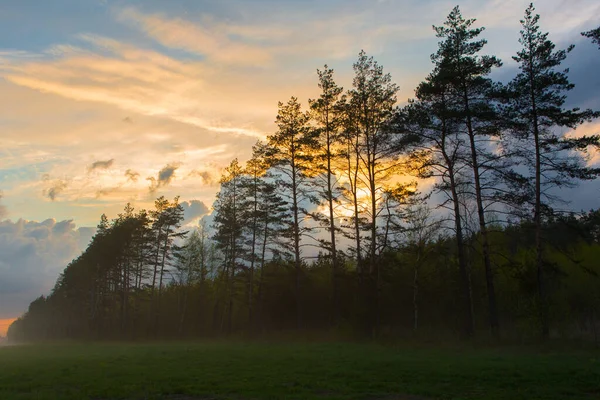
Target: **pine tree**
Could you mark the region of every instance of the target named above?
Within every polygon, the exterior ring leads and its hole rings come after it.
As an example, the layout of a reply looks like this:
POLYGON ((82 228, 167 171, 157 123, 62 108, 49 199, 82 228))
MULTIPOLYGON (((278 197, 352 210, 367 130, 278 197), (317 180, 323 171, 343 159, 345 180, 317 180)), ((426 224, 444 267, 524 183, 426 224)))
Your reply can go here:
POLYGON ((593 43, 597 44, 600 49, 600 27, 597 28, 589 31, 583 32, 581 33, 582 35, 583 36, 591 39, 593 43))
POLYGON ((127 328, 129 322, 128 318, 129 308, 129 296, 134 276, 132 273, 134 269, 136 254, 135 242, 137 227, 137 221, 134 214, 134 208, 128 202, 123 212, 118 215, 118 217, 114 222, 113 228, 118 236, 117 240, 120 248, 119 260, 116 265, 116 285, 119 289, 120 295, 120 325, 121 333, 124 334, 127 328))
MULTIPOLYGON (((521 165, 528 168, 529 172, 525 186, 526 191, 531 194, 529 204, 533 207, 535 234, 535 261, 537 276, 538 303, 542 337, 547 338, 550 330, 548 310, 548 290, 546 286, 547 274, 544 258, 544 243, 543 220, 552 214, 551 204, 555 197, 549 190, 558 187, 573 187, 573 180, 585 180, 594 179, 600 170, 587 167, 583 159, 573 152, 585 152, 588 146, 599 146, 600 136, 587 136, 573 137, 565 135, 561 128, 575 129, 580 124, 598 115, 590 110, 581 111, 577 108, 571 109, 564 108, 566 93, 575 87, 568 80, 568 71, 558 69, 574 46, 570 46, 565 50, 555 50, 555 44, 548 38, 548 34, 540 31, 539 18, 532 3, 525 12, 519 42, 523 47, 513 58, 519 65, 519 72, 509 85, 508 90, 507 118, 510 123, 511 142, 506 144, 519 158, 521 165)), ((515 184, 523 182, 523 179, 515 180, 515 184)), ((514 175, 519 175, 517 170, 514 175)))
POLYGON ((455 117, 461 122, 466 132, 469 150, 466 161, 469 165, 472 173, 474 193, 479 223, 479 232, 481 236, 488 298, 489 320, 492 333, 497 337, 499 328, 494 279, 494 273, 492 269, 486 215, 486 179, 492 170, 486 166, 496 158, 488 150, 491 139, 499 134, 496 123, 499 119, 493 100, 496 85, 487 77, 494 68, 502 66, 501 61, 494 56, 479 56, 480 52, 486 44, 487 40, 478 38, 485 28, 472 28, 476 19, 464 19, 458 6, 452 10, 443 26, 434 27, 437 37, 441 39, 438 51, 432 57, 438 71, 438 78, 444 80, 450 95, 450 106, 456 113, 455 117))
POLYGON ((433 244, 435 240, 435 235, 439 232, 440 226, 440 222, 432 217, 432 210, 426 205, 421 204, 413 207, 408 211, 407 220, 406 238, 407 242, 404 250, 410 255, 414 263, 413 270, 413 330, 416 332, 419 326, 419 303, 420 275, 422 267, 425 263, 432 252, 433 244))
POLYGON ((399 151, 391 124, 394 114, 399 87, 393 82, 390 74, 383 71, 383 67, 361 50, 358 60, 354 65, 353 87, 347 94, 345 133, 347 145, 348 174, 354 210, 354 223, 357 260, 368 309, 365 327, 373 335, 377 335, 379 309, 378 305, 380 289, 377 282, 381 272, 378 268, 378 257, 381 252, 380 239, 379 218, 384 209, 382 204, 391 179, 399 173, 398 164, 399 151), (367 230, 368 248, 368 268, 361 264, 361 229, 367 230), (366 193, 366 199, 359 199, 359 192, 366 193), (367 201, 363 208, 360 201, 367 201), (360 213, 367 219, 361 220, 360 213))
POLYGON ((153 271, 151 285, 150 285, 153 298, 156 290, 157 277, 159 276, 160 266, 160 257, 162 249, 162 246, 165 235, 165 220, 164 215, 169 206, 169 201, 162 196, 155 200, 155 209, 149 212, 152 220, 152 231, 154 238, 152 251, 153 253, 153 271))
POLYGON ((266 156, 271 160, 273 170, 278 174, 277 184, 280 188, 281 194, 288 202, 291 221, 283 233, 290 241, 296 273, 296 297, 297 327, 302 328, 302 297, 301 286, 303 261, 301 251, 303 234, 309 229, 303 221, 307 213, 306 207, 307 203, 313 200, 307 189, 308 178, 313 164, 313 156, 316 145, 316 131, 308 126, 309 115, 302 110, 297 98, 293 97, 285 104, 280 102, 276 123, 279 131, 268 137, 266 156))
POLYGON ((456 252, 460 276, 460 289, 462 324, 463 336, 470 337, 474 332, 471 290, 466 258, 461 197, 465 186, 461 172, 468 167, 464 162, 465 158, 464 152, 468 147, 458 129, 454 111, 450 107, 450 93, 445 80, 439 77, 441 70, 437 68, 418 87, 415 92, 416 100, 410 102, 399 115, 405 130, 414 134, 419 139, 413 143, 413 149, 409 157, 410 164, 417 177, 424 179, 435 178, 436 182, 433 187, 433 193, 443 193, 439 206, 448 210, 452 216, 454 234, 456 241, 456 252))
POLYGON ((339 181, 336 170, 341 160, 341 152, 340 145, 343 120, 344 99, 341 95, 344 89, 336 84, 333 77, 334 71, 325 65, 324 70, 317 70, 319 81, 318 85, 322 92, 319 98, 314 100, 309 100, 311 115, 316 124, 318 134, 317 147, 315 151, 315 163, 313 167, 316 171, 315 184, 317 188, 319 199, 326 204, 327 209, 325 213, 316 212, 312 214, 315 220, 324 226, 329 235, 329 241, 321 240, 321 247, 328 251, 330 256, 332 272, 332 322, 336 323, 339 311, 338 276, 340 270, 336 236, 339 229, 336 225, 336 215, 335 211, 339 203, 340 192, 339 181))
POLYGON ((184 218, 184 212, 183 208, 179 202, 179 196, 176 196, 172 202, 168 203, 168 207, 164 211, 159 217, 162 222, 163 230, 163 234, 161 254, 161 264, 159 282, 159 301, 163 285, 163 281, 165 276, 169 270, 176 253, 180 249, 174 241, 183 239, 186 235, 188 231, 181 231, 181 225, 184 218))
POLYGON ((288 240, 285 236, 280 235, 282 231, 289 228, 292 223, 288 202, 280 195, 280 191, 277 184, 277 177, 270 171, 266 171, 260 182, 258 197, 258 217, 259 239, 258 248, 259 252, 257 260, 258 267, 257 301, 256 322, 262 325, 263 305, 263 295, 266 275, 265 266, 268 260, 268 254, 272 259, 276 254, 280 253, 280 249, 289 247, 288 240))
POLYGON ((263 177, 267 173, 268 163, 263 156, 266 150, 264 143, 259 141, 253 148, 252 158, 246 164, 242 178, 241 183, 242 196, 241 207, 244 213, 243 218, 247 222, 244 227, 245 235, 245 244, 247 248, 246 256, 246 260, 248 264, 247 277, 247 292, 248 314, 249 323, 250 327, 254 327, 254 286, 256 265, 259 258, 259 244, 261 231, 260 226, 261 219, 260 204, 260 194, 263 183, 263 177))
POLYGON ((182 295, 179 326, 179 335, 183 335, 185 323, 187 316, 188 302, 193 285, 200 280, 203 272, 204 264, 204 239, 198 229, 194 229, 186 238, 180 252, 176 255, 177 261, 175 268, 177 272, 179 286, 183 292, 182 295))
POLYGON ((383 67, 363 51, 359 55, 359 59, 354 65, 355 76, 353 82, 353 87, 348 94, 348 104, 347 109, 349 123, 347 129, 353 132, 358 138, 357 154, 359 159, 359 171, 361 181, 358 185, 363 186, 368 194, 368 224, 370 232, 369 243, 369 273, 373 274, 376 268, 377 248, 377 217, 379 213, 378 202, 382 197, 384 190, 384 184, 389 176, 395 172, 391 167, 397 157, 397 150, 392 144, 390 125, 397 99, 398 86, 392 82, 391 75, 383 72, 383 67))
MULTIPOLYGON (((224 257, 223 262, 222 275, 224 279, 226 292, 227 327, 228 333, 232 330, 234 282, 238 268, 241 266, 244 253, 243 235, 244 219, 242 181, 243 170, 235 158, 225 170, 221 180, 221 187, 214 205, 215 218, 213 227, 215 231, 213 239, 216 243, 217 249, 221 251, 224 257)), ((224 319, 220 319, 222 327, 224 319)))

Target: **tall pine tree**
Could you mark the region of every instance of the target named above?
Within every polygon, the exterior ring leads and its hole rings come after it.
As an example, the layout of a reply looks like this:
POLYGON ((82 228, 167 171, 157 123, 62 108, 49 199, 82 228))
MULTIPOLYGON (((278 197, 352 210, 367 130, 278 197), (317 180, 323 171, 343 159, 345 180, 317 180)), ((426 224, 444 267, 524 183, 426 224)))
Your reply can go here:
POLYGON ((342 95, 343 89, 336 84, 333 77, 334 71, 326 65, 323 70, 317 70, 321 92, 320 98, 313 100, 309 100, 311 115, 316 124, 318 134, 317 147, 314 154, 315 160, 314 167, 316 171, 315 183, 320 200, 324 201, 327 209, 325 213, 313 212, 313 217, 324 226, 329 234, 329 241, 321 239, 321 245, 330 255, 332 271, 332 322, 336 323, 339 311, 338 277, 340 268, 336 236, 340 228, 336 226, 336 209, 339 203, 340 192, 339 179, 335 172, 340 162, 341 150, 339 145, 343 120, 343 99, 342 95))
POLYGON ((498 119, 493 100, 494 84, 488 77, 493 68, 502 66, 500 60, 493 56, 484 56, 478 55, 488 41, 478 38, 485 28, 474 28, 475 19, 464 19, 458 6, 452 10, 443 26, 434 27, 438 38, 442 39, 437 53, 431 57, 439 70, 438 77, 443 80, 449 90, 451 106, 455 113, 454 118, 460 121, 467 136, 468 151, 466 161, 470 167, 474 184, 473 186, 479 225, 479 232, 481 236, 488 298, 489 320, 492 333, 497 336, 499 327, 494 280, 494 273, 492 268, 486 214, 486 180, 494 169, 487 166, 495 159, 489 149, 490 139, 499 134, 496 123, 498 119))
POLYGON ((293 97, 286 103, 279 103, 279 109, 276 121, 279 130, 268 138, 266 155, 271 161, 272 168, 279 174, 278 184, 282 195, 288 202, 291 221, 283 233, 290 240, 296 273, 296 299, 297 327, 302 328, 302 293, 301 289, 302 273, 302 263, 301 244, 304 233, 310 228, 303 222, 307 212, 306 207, 312 199, 307 186, 313 163, 313 156, 316 145, 316 131, 308 126, 310 116, 302 110, 297 98, 293 97))
MULTIPOLYGON (((575 180, 586 180, 595 178, 600 170, 587 167, 583 159, 574 153, 586 151, 589 146, 599 146, 600 136, 586 136, 574 137, 566 135, 564 128, 572 129, 598 115, 590 110, 581 111, 577 108, 570 109, 564 107, 567 98, 566 93, 575 87, 568 80, 568 69, 560 70, 560 66, 574 46, 570 46, 565 50, 555 50, 555 45, 548 37, 548 33, 541 33, 539 23, 539 15, 535 14, 535 7, 531 3, 525 12, 519 42, 523 48, 513 58, 519 65, 519 72, 509 85, 508 89, 507 118, 510 123, 510 140, 505 146, 519 157, 520 164, 528 168, 527 183, 525 187, 531 195, 529 203, 533 209, 533 220, 535 228, 535 265, 537 276, 538 305, 542 336, 547 339, 550 329, 547 278, 547 266, 544 259, 544 239, 543 222, 545 217, 551 216, 551 205, 555 197, 551 190, 558 187, 572 187, 575 180)), ((523 179, 514 179, 522 190, 523 179)))

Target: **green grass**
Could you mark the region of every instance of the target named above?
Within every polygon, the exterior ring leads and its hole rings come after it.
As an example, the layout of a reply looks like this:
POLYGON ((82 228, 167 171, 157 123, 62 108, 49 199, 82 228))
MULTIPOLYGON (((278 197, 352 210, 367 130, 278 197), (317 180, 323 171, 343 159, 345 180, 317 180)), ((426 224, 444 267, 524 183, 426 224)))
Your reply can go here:
POLYGON ((93 399, 98 400, 127 399, 359 399, 411 400, 432 399, 600 399, 600 352, 564 351, 557 352, 509 349, 432 349, 382 346, 370 344, 321 343, 317 344, 216 343, 26 345, 0 348, 0 400, 23 399, 93 399))

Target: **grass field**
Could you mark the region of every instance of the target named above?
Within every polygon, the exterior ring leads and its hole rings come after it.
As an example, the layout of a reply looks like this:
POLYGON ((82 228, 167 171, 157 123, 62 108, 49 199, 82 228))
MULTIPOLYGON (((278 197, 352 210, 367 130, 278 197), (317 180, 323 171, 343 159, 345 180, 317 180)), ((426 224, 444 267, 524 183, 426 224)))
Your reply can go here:
POLYGON ((125 399, 167 399, 171 400, 224 399, 373 399, 390 400, 457 399, 600 399, 600 353, 587 351, 558 352, 506 349, 432 349, 382 346, 371 344, 307 344, 217 343, 27 345, 0 348, 0 400, 23 399, 89 399, 102 400, 125 399))

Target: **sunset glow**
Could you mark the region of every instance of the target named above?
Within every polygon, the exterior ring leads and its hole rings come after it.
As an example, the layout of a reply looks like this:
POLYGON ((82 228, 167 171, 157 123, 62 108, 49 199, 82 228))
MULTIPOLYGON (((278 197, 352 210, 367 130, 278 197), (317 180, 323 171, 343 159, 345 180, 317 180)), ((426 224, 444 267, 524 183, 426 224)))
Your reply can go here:
POLYGON ((0 319, 0 336, 6 336, 7 331, 9 327, 15 319, 16 318, 12 318, 8 319, 0 319))

